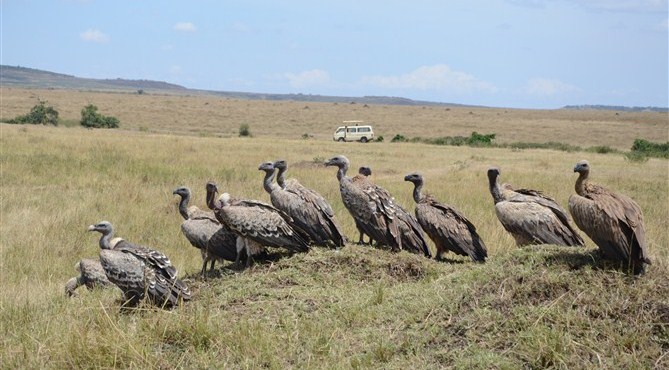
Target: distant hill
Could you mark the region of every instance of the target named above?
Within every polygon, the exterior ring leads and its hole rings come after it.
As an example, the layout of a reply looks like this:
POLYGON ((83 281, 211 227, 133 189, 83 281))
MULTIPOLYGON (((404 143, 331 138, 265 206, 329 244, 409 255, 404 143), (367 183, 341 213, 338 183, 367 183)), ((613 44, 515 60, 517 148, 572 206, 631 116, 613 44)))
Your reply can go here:
POLYGON ((0 68, 0 81, 3 87, 24 87, 43 88, 66 89, 91 90, 125 90, 136 91, 140 89, 147 90, 173 92, 185 92, 189 90, 185 87, 164 82, 145 80, 109 79, 98 79, 82 78, 69 75, 28 68, 1 65, 0 68))
POLYGON ((331 102, 353 104, 421 105, 428 106, 444 106, 448 107, 469 106, 457 104, 420 101, 399 97, 372 96, 356 97, 330 96, 306 94, 273 94, 261 93, 220 91, 191 89, 178 85, 165 82, 148 80, 110 79, 100 79, 82 78, 70 75, 23 67, 0 65, 0 82, 3 87, 22 87, 106 91, 122 91, 135 92, 141 89, 146 93, 187 94, 196 94, 213 95, 237 99, 289 101, 320 102, 331 102))
MULTIPOLYGON (((478 107, 471 105, 414 100, 402 97, 372 96, 355 97, 302 94, 277 94, 190 89, 186 87, 166 82, 149 80, 111 79, 101 79, 83 78, 70 75, 17 66, 0 65, 0 85, 4 87, 22 87, 100 91, 117 91, 136 92, 140 90, 146 93, 170 94, 211 95, 237 99, 286 101, 323 102, 351 104, 374 104, 453 107, 478 107)), ((584 109, 630 111, 649 111, 668 112, 669 108, 647 107, 629 107, 598 105, 572 105, 563 107, 563 109, 584 109)))
POLYGON ((651 107, 653 106, 645 107, 633 107, 621 106, 599 105, 570 105, 563 107, 563 109, 580 110, 610 110, 630 112, 642 112, 646 111, 659 112, 669 112, 669 108, 665 107, 651 107))

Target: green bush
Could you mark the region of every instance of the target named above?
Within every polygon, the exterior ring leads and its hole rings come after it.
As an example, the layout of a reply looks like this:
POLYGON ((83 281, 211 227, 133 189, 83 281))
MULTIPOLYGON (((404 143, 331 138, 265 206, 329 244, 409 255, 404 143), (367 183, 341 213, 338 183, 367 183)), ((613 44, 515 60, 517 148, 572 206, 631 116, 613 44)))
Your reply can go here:
POLYGON ((665 158, 669 158, 669 142, 665 143, 655 143, 647 140, 641 139, 636 139, 633 144, 631 151, 635 153, 642 154, 646 156, 652 157, 665 158))
POLYGON ((250 127, 248 124, 244 123, 240 125, 239 130, 239 136, 242 137, 251 137, 252 135, 250 131, 250 127))
POLYGON ((32 108, 28 114, 22 116, 18 116, 13 119, 8 121, 8 123, 13 124, 40 124, 45 125, 50 124, 56 126, 58 125, 58 112, 51 106, 47 106, 45 101, 40 100, 38 105, 36 105, 32 108))
POLYGON ((105 116, 97 112, 98 108, 94 105, 90 104, 82 109, 81 114, 81 120, 80 122, 83 127, 92 128, 119 128, 119 121, 117 118, 110 116, 105 116))
POLYGON ((474 131, 466 141, 467 145, 472 146, 490 146, 495 138, 496 134, 480 134, 474 131))
POLYGON ((381 135, 379 135, 376 139, 377 142, 382 142, 384 141, 384 137, 381 135))
POLYGON ((391 142, 405 142, 407 141, 406 137, 401 134, 396 134, 391 140, 391 142))

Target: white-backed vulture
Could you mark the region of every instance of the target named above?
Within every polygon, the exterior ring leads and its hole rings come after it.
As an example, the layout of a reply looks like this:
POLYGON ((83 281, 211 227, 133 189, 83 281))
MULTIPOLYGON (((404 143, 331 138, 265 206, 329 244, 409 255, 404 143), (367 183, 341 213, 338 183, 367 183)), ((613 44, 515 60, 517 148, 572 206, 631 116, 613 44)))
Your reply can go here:
POLYGON ((123 291, 126 304, 134 305, 144 298, 158 307, 170 308, 191 299, 191 291, 181 280, 177 279, 177 270, 172 266, 168 257, 161 252, 145 247, 132 244, 120 238, 112 239, 114 230, 111 223, 107 221, 102 221, 88 227, 88 231, 96 231, 102 234, 99 243, 100 249, 100 261, 108 279, 123 291))
POLYGON ((576 193, 569 198, 569 209, 576 225, 592 239, 599 248, 604 258, 622 263, 623 268, 636 274, 644 273, 645 264, 651 264, 645 237, 644 220, 642 211, 638 204, 627 196, 609 190, 599 185, 589 181, 590 167, 588 161, 584 160, 577 163, 573 171, 580 174, 575 184, 576 193))
POLYGON ((200 250, 203 261, 201 274, 205 274, 207 263, 210 262, 210 271, 214 269, 216 260, 223 261, 223 260, 234 261, 237 259, 236 244, 237 235, 221 225, 219 221, 216 219, 213 211, 205 211, 194 205, 190 206, 191 192, 189 188, 185 187, 179 187, 172 192, 181 197, 178 207, 180 213, 184 219, 181 225, 181 230, 185 237, 192 245, 200 250))
POLYGON ((350 163, 346 156, 340 155, 327 160, 325 166, 338 166, 337 178, 340 184, 340 191, 344 205, 356 221, 356 225, 361 227, 363 232, 368 235, 380 245, 385 245, 395 251, 403 249, 413 253, 423 253, 427 258, 431 255, 419 224, 409 213, 396 203, 388 191, 374 184, 365 175, 358 175, 352 179, 346 176, 350 163))
POLYGON ((470 257, 473 262, 484 262, 487 257, 487 250, 485 244, 478 234, 474 225, 463 215, 452 206, 438 202, 435 198, 428 194, 421 194, 424 183, 423 175, 417 173, 412 173, 405 176, 404 180, 414 183, 413 198, 416 203, 415 215, 422 228, 435 244, 437 251, 435 258, 440 261, 444 252, 452 251, 456 254, 470 257))
MULTIPOLYGON (((357 219, 354 219, 356 227, 359 233, 359 239, 357 243, 359 245, 364 245, 366 244, 373 245, 373 239, 368 235, 369 239, 368 243, 364 242, 364 238, 365 234, 362 227, 357 219)), ((368 177, 372 175, 371 168, 364 166, 359 167, 358 174, 354 177, 352 179, 353 182, 357 181, 357 177, 368 177)))
MULTIPOLYGON (((217 219, 231 230, 244 238, 243 248, 247 250, 247 257, 246 266, 250 265, 251 257, 254 253, 249 248, 263 246, 282 248, 295 252, 306 252, 310 250, 307 240, 291 226, 292 220, 288 215, 269 204, 254 200, 232 200, 228 193, 223 193, 215 206, 217 219)), ((215 188, 214 193, 219 191, 215 188)))
POLYGON ((266 171, 264 183, 265 190, 269 193, 272 204, 292 217, 296 225, 307 233, 313 243, 322 246, 331 245, 335 247, 343 247, 346 239, 337 220, 330 204, 317 192, 302 185, 295 179, 285 180, 285 173, 287 169, 287 164, 285 160, 278 160, 273 163, 263 163, 259 169, 266 171), (270 170, 278 170, 277 179, 278 187, 271 183, 270 170))
POLYGON ((493 167, 488 169, 489 189, 494 201, 496 214, 501 224, 514 238, 518 246, 538 244, 550 244, 564 246, 584 246, 584 241, 572 227, 569 222, 569 217, 566 211, 554 200, 539 191, 528 189, 514 189, 508 185, 500 185, 498 179, 500 172, 499 168, 493 167))
POLYGON ((70 279, 66 284, 65 289, 66 295, 70 297, 76 295, 75 290, 81 286, 84 285, 90 290, 97 288, 106 288, 114 285, 109 281, 101 264, 99 259, 84 258, 76 263, 75 268, 79 275, 70 279))
MULTIPOLYGON (((220 206, 217 198, 218 190, 216 184, 212 181, 206 183, 206 200, 208 208, 214 212, 214 215, 219 223, 221 223, 222 229, 226 231, 226 235, 222 235, 221 232, 213 235, 210 244, 212 246, 217 244, 217 239, 227 237, 227 233, 231 233, 235 235, 235 253, 236 257, 233 264, 234 267, 239 267, 242 253, 243 251, 246 255, 246 266, 250 265, 251 257, 261 254, 265 252, 265 247, 252 240, 244 237, 235 232, 227 225, 221 222, 221 218, 219 214, 220 206)), ((235 199, 230 202, 236 205, 244 205, 243 201, 235 199)))

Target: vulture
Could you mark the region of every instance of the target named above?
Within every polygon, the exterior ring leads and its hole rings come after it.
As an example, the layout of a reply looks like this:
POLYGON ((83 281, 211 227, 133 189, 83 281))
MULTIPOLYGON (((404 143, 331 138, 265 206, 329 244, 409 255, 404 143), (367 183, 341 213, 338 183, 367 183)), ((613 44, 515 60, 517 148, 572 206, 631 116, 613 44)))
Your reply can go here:
MULTIPOLYGON (((367 243, 364 242, 364 236, 365 234, 361 225, 360 225, 358 220, 356 219, 355 221, 356 227, 359 233, 359 239, 357 243, 358 245, 362 245, 367 244, 372 245, 373 243, 373 239, 369 238, 369 242, 367 243)), ((372 168, 364 166, 360 166, 358 171, 358 175, 356 175, 353 179, 353 181, 356 181, 358 177, 368 177, 372 175, 371 169, 372 168)))
POLYGON ((436 260, 441 260, 443 252, 451 251, 458 255, 469 256, 474 262, 484 262, 487 257, 487 250, 485 244, 476 231, 476 227, 464 216, 453 207, 439 202, 430 195, 421 193, 424 183, 423 175, 416 173, 412 173, 405 176, 404 180, 414 183, 413 198, 416 203, 415 213, 418 221, 422 228, 435 244, 437 248, 436 260))
MULTIPOLYGON (((251 257, 257 249, 263 246, 282 248, 295 252, 309 252, 309 242, 291 225, 293 221, 291 217, 271 205, 255 200, 233 200, 228 193, 223 193, 214 206, 217 219, 237 234, 243 238, 244 242, 239 244, 239 248, 245 249, 247 253, 246 266, 250 265, 251 257)), ((212 193, 216 194, 218 190, 213 183, 212 193)))
POLYGON ((306 232, 313 243, 320 246, 331 245, 342 248, 345 244, 346 239, 337 220, 330 204, 317 192, 302 185, 295 179, 290 179, 287 183, 284 178, 287 167, 286 160, 278 160, 273 163, 262 163, 259 169, 265 171, 264 188, 270 195, 271 203, 277 208, 292 217, 296 226, 306 232), (272 183, 274 169, 278 169, 277 180, 278 186, 272 183))
POLYGON ((564 246, 583 246, 584 242, 578 233, 570 226, 568 213, 552 199, 539 191, 527 189, 514 189, 509 184, 499 185, 498 178, 500 172, 499 168, 493 167, 488 169, 489 188, 494 201, 496 215, 503 226, 514 238, 518 246, 538 244, 550 244, 564 246))
POLYGON ((145 247, 132 244, 120 238, 112 239, 114 231, 111 223, 107 221, 102 221, 88 227, 88 231, 96 231, 102 234, 99 243, 100 249, 100 262, 108 279, 122 290, 127 304, 135 305, 141 300, 147 297, 149 302, 159 307, 170 308, 191 299, 191 291, 181 280, 177 279, 177 270, 172 266, 168 257, 161 252, 145 247))
POLYGON ((75 268, 79 275, 70 279, 66 284, 65 288, 65 292, 68 297, 76 295, 75 290, 81 286, 84 285, 90 290, 97 288, 104 288, 111 287, 112 284, 107 277, 99 259, 95 259, 85 258, 76 263, 75 268))
POLYGON ((580 174, 575 184, 575 193, 569 199, 569 210, 577 226, 591 238, 599 248, 604 258, 621 263, 624 268, 636 275, 644 273, 645 264, 651 264, 646 243, 643 214, 638 204, 630 198, 622 194, 616 193, 589 181, 590 166, 588 162, 584 160, 577 163, 573 171, 580 174))
MULTIPOLYGON (((216 184, 210 180, 206 185, 206 199, 208 208, 214 212, 214 216, 221 225, 222 229, 235 235, 235 257, 233 265, 235 268, 240 266, 241 253, 243 250, 246 254, 247 262, 247 267, 250 263, 250 259, 254 256, 265 252, 264 247, 251 240, 240 235, 230 229, 228 225, 221 223, 221 219, 217 212, 219 211, 220 207, 216 197, 218 190, 216 184)), ((242 202, 238 200, 231 200, 232 203, 237 204, 242 204, 242 202)), ((215 240, 218 235, 214 235, 215 240)))
POLYGON ((392 196, 384 189, 371 183, 364 174, 353 178, 347 177, 346 173, 350 165, 349 161, 343 154, 332 158, 325 163, 326 166, 338 166, 337 179, 339 180, 341 196, 344 204, 362 231, 379 244, 389 246, 394 252, 403 249, 413 253, 423 253, 426 257, 431 257, 429 249, 422 235, 422 231, 416 220, 395 202, 392 196))
POLYGON ((181 196, 181 200, 178 206, 179 212, 184 219, 181 225, 181 231, 186 238, 192 245, 200 250, 203 259, 202 274, 205 274, 207 263, 210 262, 210 271, 214 269, 216 260, 224 261, 222 260, 235 261, 237 257, 236 245, 237 235, 232 232, 220 224, 212 211, 208 212, 200 209, 196 206, 189 206, 191 195, 190 189, 186 187, 179 187, 173 191, 173 194, 181 196))

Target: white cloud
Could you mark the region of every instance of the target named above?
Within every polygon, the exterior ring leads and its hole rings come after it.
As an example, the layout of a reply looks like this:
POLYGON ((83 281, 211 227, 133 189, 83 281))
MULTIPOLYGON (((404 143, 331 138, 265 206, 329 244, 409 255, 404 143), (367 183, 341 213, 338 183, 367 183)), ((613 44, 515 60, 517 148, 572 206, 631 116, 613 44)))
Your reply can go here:
POLYGON ((180 22, 175 24, 174 29, 174 30, 182 32, 192 32, 196 31, 196 28, 194 24, 190 22, 180 22))
POLYGON ((576 92, 580 90, 576 87, 565 83, 555 79, 541 78, 533 78, 528 81, 524 88, 524 92, 530 95, 541 96, 551 96, 576 92))
POLYGON ((310 86, 320 86, 329 84, 331 80, 328 72, 317 69, 306 71, 297 74, 291 73, 286 73, 282 76, 289 80, 290 85, 295 88, 304 88, 310 86))
POLYGON ((367 84, 384 88, 423 90, 434 90, 458 93, 487 92, 494 93, 498 89, 492 84, 478 79, 471 75, 464 72, 452 70, 449 66, 441 64, 430 66, 422 66, 406 74, 395 76, 369 76, 363 78, 363 82, 367 84))
POLYGON ((89 29, 79 34, 80 38, 85 41, 100 43, 105 43, 109 41, 109 36, 105 34, 99 30, 95 29, 89 29))
POLYGON ((182 69, 181 66, 177 65, 172 65, 169 70, 169 73, 172 75, 179 75, 182 73, 182 69))

